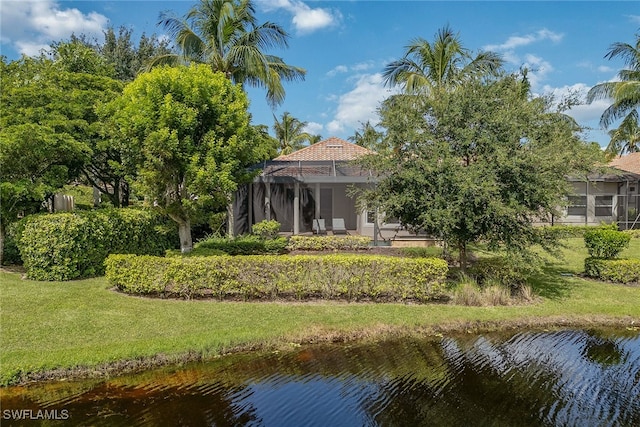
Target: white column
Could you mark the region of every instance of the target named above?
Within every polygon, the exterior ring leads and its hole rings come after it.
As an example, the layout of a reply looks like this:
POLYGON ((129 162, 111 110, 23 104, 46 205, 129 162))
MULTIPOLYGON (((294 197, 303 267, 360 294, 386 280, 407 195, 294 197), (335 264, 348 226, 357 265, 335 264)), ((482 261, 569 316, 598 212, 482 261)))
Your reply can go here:
POLYGON ((267 220, 271 220, 271 211, 270 196, 271 192, 270 183, 266 181, 265 186, 264 204, 265 214, 265 219, 267 220))
POLYGON ((300 207, 299 194, 300 190, 299 187, 299 183, 296 181, 294 184, 294 212, 293 223, 294 221, 293 230, 293 234, 295 235, 299 234, 300 230, 300 207))

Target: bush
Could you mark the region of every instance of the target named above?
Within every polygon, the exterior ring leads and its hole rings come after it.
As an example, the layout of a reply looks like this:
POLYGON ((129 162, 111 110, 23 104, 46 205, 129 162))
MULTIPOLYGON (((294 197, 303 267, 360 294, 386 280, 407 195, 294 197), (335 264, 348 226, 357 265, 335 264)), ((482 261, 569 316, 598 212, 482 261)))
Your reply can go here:
POLYGON ((578 238, 584 237, 584 234, 589 231, 593 231, 595 229, 605 229, 618 230, 617 226, 614 224, 605 225, 607 224, 596 227, 580 225, 563 225, 543 226, 534 228, 539 235, 543 240, 552 239, 578 238))
POLYGON ((600 280, 621 283, 625 283, 640 282, 640 259, 606 259, 590 257, 585 259, 585 274, 590 277, 596 278, 600 280))
POLYGON ((615 258, 624 248, 628 246, 631 238, 629 234, 612 229, 598 228, 585 232, 584 239, 590 257, 610 259, 615 258))
POLYGON ((280 229, 280 223, 274 220, 264 220, 257 223, 252 226, 252 234, 256 235, 264 239, 273 239, 277 236, 280 229))
POLYGON ((104 273, 104 261, 110 253, 163 254, 167 248, 176 247, 178 240, 176 227, 171 227, 160 217, 151 212, 133 209, 103 209, 96 211, 79 211, 75 213, 63 213, 36 215, 26 218, 17 244, 29 278, 36 280, 69 280, 100 275, 104 273))
POLYGON ((525 265, 523 261, 515 257, 508 258, 503 256, 484 258, 478 260, 471 268, 469 272, 477 281, 481 285, 485 285, 491 282, 499 284, 503 286, 509 287, 513 290, 517 289, 526 284, 527 276, 533 268, 525 265))
POLYGON ((425 300, 442 297, 448 267, 444 260, 432 258, 409 259, 383 256, 334 254, 325 256, 276 256, 270 255, 229 257, 231 256, 161 258, 152 256, 112 255, 106 261, 108 281, 126 293, 166 296, 176 296, 187 298, 210 296, 226 299, 316 298, 358 300, 364 299, 403 300, 425 300))
POLYGON ((266 240, 258 236, 252 235, 248 236, 242 236, 232 239, 226 238, 212 237, 197 243, 194 247, 194 251, 197 255, 201 249, 220 251, 229 255, 249 255, 272 254, 281 254, 286 252, 287 243, 287 239, 283 237, 277 237, 270 240, 266 240))
POLYGON ((371 238, 364 236, 305 236, 295 235, 290 237, 288 247, 289 250, 313 251, 334 250, 365 250, 370 248, 371 238))

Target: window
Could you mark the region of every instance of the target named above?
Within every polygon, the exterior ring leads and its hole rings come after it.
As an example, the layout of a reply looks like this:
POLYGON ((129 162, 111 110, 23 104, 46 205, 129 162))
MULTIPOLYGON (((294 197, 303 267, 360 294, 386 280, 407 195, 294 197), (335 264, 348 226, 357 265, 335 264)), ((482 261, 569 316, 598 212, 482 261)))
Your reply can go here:
POLYGON ((586 195, 582 195, 578 196, 569 196, 568 199, 567 215, 582 216, 586 216, 587 200, 586 195))
POLYGON ((610 217, 613 213, 613 196, 609 195, 610 196, 595 196, 595 216, 605 216, 610 217))

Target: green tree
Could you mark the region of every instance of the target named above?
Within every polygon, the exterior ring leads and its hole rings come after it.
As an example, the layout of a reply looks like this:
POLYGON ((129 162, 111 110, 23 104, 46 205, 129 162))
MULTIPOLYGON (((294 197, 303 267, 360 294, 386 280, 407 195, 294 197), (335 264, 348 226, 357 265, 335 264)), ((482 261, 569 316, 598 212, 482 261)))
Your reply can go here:
POLYGON ((252 179, 245 167, 265 158, 270 149, 251 140, 260 130, 249 125, 248 102, 246 96, 239 86, 233 84, 221 73, 214 72, 206 64, 174 67, 159 67, 140 75, 126 87, 122 95, 108 106, 114 125, 135 153, 137 149, 140 160, 138 182, 143 193, 178 224, 182 252, 189 252, 192 248, 191 223, 203 206, 229 206, 238 185, 252 179))
POLYGON ((400 85, 407 94, 426 94, 437 97, 441 92, 445 92, 475 77, 494 74, 501 68, 503 61, 498 54, 491 52, 481 52, 475 56, 461 44, 459 34, 455 33, 448 25, 438 30, 433 43, 421 38, 413 39, 406 48, 404 57, 391 63, 386 66, 383 75, 386 84, 390 86, 400 85))
POLYGON ((348 140, 358 145, 379 153, 386 152, 387 148, 384 133, 376 130, 375 126, 371 125, 370 121, 365 122, 367 123, 362 124, 361 131, 356 131, 354 135, 348 138, 348 140))
POLYGON ((634 121, 637 127, 638 109, 640 105, 640 34, 636 34, 635 45, 619 42, 612 44, 604 58, 610 59, 621 58, 627 67, 618 72, 618 81, 611 81, 598 84, 591 88, 587 95, 587 102, 591 103, 598 99, 609 99, 613 102, 603 113, 600 120, 600 124, 603 128, 607 128, 619 119, 624 119, 624 124, 619 128, 621 132, 613 132, 610 148, 620 147, 619 154, 623 154, 626 148, 630 153, 638 145, 630 144, 619 144, 625 140, 623 134, 633 130, 634 121))
POLYGON ((509 76, 498 79, 479 79, 470 81, 453 91, 442 93, 437 101, 427 96, 399 98, 382 110, 382 124, 391 126, 386 131, 392 139, 398 131, 405 142, 390 156, 371 156, 370 160, 380 173, 377 189, 363 197, 379 204, 386 214, 396 217, 409 229, 441 237, 450 245, 459 249, 461 268, 466 266, 467 244, 484 240, 492 246, 520 250, 537 241, 532 225, 534 219, 556 214, 570 190, 566 176, 580 171, 586 173, 594 163, 598 154, 576 136, 574 125, 556 113, 550 113, 548 102, 541 98, 530 99, 530 94, 522 90, 526 83, 521 77, 509 76), (404 123, 396 126, 395 117, 405 117, 404 123))
POLYGON ((632 111, 625 117, 617 128, 610 131, 609 130, 610 142, 606 149, 607 153, 613 155, 621 155, 625 153, 640 152, 640 127, 638 123, 638 110, 632 111))
POLYGON ((235 83, 265 88, 267 92, 267 100, 273 106, 281 104, 286 96, 282 81, 303 80, 306 70, 286 64, 282 58, 265 53, 268 48, 286 48, 288 44, 288 34, 279 26, 270 22, 258 24, 255 15, 255 9, 251 0, 200 0, 182 19, 171 13, 161 13, 159 22, 170 34, 180 51, 180 55, 172 54, 159 57, 155 63, 206 63, 215 71, 222 72, 235 83))
MULTIPOLYGON (((90 140, 94 134, 93 126, 97 120, 94 110, 95 102, 117 94, 121 84, 109 78, 76 71, 83 61, 63 63, 41 57, 35 58, 24 57, 9 63, 2 57, 0 73, 2 91, 0 95, 0 176, 1 194, 0 237, 4 237, 6 226, 17 219, 18 214, 27 214, 39 211, 44 200, 51 197, 61 187, 78 178, 91 156, 90 140)), ((88 61, 86 67, 101 66, 99 62, 88 61)))
POLYGON ((294 117, 288 112, 284 112, 280 121, 274 114, 274 122, 273 129, 279 144, 279 154, 289 154, 304 147, 305 142, 310 142, 312 136, 303 130, 307 126, 307 122, 304 122, 294 117))
POLYGON ((109 27, 104 32, 105 41, 101 44, 96 44, 93 46, 103 59, 113 67, 114 73, 113 77, 121 81, 127 82, 131 81, 141 72, 145 70, 148 63, 155 58, 159 56, 171 54, 168 41, 158 39, 156 35, 147 36, 143 33, 136 47, 132 40, 132 29, 121 26, 116 33, 113 27, 109 27))
MULTIPOLYGON (((117 64, 110 59, 102 56, 99 52, 99 46, 90 44, 85 37, 73 37, 70 42, 57 42, 51 45, 50 55, 58 68, 81 75, 87 79, 102 82, 102 87, 98 86, 92 93, 84 92, 86 104, 84 108, 87 125, 83 141, 90 147, 92 154, 90 160, 82 167, 84 179, 94 188, 100 191, 115 207, 128 206, 130 193, 128 175, 135 175, 135 169, 127 157, 127 149, 119 138, 109 133, 109 128, 104 122, 104 117, 99 116, 100 106, 119 95, 124 85, 111 77, 118 76, 115 70, 117 64)), ((124 49, 120 49, 119 55, 128 55, 124 49)), ((129 72, 133 72, 133 68, 129 68, 129 72)))

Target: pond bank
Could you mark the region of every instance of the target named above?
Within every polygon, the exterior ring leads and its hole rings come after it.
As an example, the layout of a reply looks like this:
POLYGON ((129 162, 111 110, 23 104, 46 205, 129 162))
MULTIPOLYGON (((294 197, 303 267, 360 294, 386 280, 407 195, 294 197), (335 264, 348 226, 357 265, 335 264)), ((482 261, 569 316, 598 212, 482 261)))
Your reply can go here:
POLYGON ((616 317, 597 315, 593 316, 573 316, 527 317, 498 321, 455 321, 437 325, 407 326, 380 325, 359 330, 343 331, 318 329, 274 340, 250 343, 226 348, 218 353, 205 354, 192 351, 169 355, 165 354, 115 361, 92 366, 78 366, 70 368, 59 368, 25 373, 14 378, 10 386, 27 386, 34 383, 52 381, 68 381, 86 379, 105 378, 141 372, 147 370, 173 365, 178 366, 193 362, 204 362, 233 354, 254 351, 290 351, 302 345, 322 343, 374 342, 391 338, 437 336, 446 334, 461 333, 475 334, 498 331, 510 331, 524 329, 584 329, 605 327, 614 328, 623 328, 636 331, 640 329, 640 317, 616 317))

